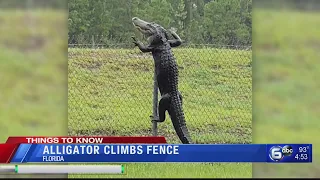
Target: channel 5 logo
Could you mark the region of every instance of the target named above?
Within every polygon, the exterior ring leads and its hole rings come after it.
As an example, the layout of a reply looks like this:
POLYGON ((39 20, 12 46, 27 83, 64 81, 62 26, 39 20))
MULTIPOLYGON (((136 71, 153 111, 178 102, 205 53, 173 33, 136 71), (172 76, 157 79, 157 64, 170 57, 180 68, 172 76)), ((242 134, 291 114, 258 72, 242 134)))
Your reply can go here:
POLYGON ((291 156, 293 152, 293 150, 291 146, 287 145, 286 145, 282 147, 280 146, 274 146, 270 148, 269 155, 270 159, 274 161, 280 161, 286 156, 291 156))

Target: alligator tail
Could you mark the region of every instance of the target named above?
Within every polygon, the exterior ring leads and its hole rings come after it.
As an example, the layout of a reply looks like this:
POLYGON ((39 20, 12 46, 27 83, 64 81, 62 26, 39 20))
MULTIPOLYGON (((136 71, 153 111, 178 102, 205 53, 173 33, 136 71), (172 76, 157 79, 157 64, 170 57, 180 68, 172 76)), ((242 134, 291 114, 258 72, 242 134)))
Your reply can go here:
POLYGON ((170 104, 168 108, 168 112, 170 116, 175 130, 179 138, 183 144, 191 144, 193 143, 187 127, 186 123, 182 106, 182 99, 180 94, 178 94, 170 96, 170 104))

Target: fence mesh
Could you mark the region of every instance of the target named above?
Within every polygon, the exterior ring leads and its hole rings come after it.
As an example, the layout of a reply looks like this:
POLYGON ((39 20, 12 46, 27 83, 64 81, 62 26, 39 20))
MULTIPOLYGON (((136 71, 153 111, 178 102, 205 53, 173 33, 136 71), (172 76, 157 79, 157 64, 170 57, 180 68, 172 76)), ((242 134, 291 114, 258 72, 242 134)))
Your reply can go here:
MULTIPOLYGON (((125 44, 111 45, 98 43, 84 44, 74 44, 69 41, 68 58, 69 75, 68 80, 68 93, 69 119, 68 123, 69 135, 93 135, 116 136, 152 136, 152 123, 150 118, 153 108, 153 84, 154 66, 151 54, 141 52, 131 44, 125 44)), ((198 143, 251 143, 252 127, 252 54, 251 47, 218 46, 214 45, 191 45, 186 44, 173 50, 179 68, 179 90, 183 97, 183 107, 188 128, 194 141, 198 143)), ((168 115, 166 121, 158 124, 158 135, 166 137, 168 143, 180 143, 168 115)))

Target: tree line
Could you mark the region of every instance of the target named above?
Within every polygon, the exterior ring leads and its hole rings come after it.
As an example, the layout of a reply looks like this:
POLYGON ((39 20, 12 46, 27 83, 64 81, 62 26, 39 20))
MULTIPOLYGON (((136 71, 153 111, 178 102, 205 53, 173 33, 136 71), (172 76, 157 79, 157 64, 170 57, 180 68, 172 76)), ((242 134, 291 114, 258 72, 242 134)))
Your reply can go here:
POLYGON ((69 1, 63 0, 0 0, 0 9, 13 9, 11 8, 18 9, 39 8, 61 9, 67 9, 67 3, 69 1))
POLYGON ((186 43, 199 44, 234 45, 251 45, 252 39, 252 0, 93 0, 68 0, 69 16, 68 22, 69 28, 69 43, 80 44, 89 44, 93 43, 114 44, 131 42, 131 36, 136 35, 140 35, 134 28, 131 21, 132 17, 137 17, 150 22, 155 22, 168 29, 173 27, 179 35, 186 43))
POLYGON ((302 11, 319 11, 320 9, 320 1, 318 0, 254 0, 254 8, 265 8, 277 10, 280 9, 290 9, 302 11))
MULTIPOLYGON (((41 8, 67 9, 69 12, 68 25, 69 23, 69 43, 90 43, 94 42, 106 44, 126 43, 132 40, 129 37, 135 34, 140 35, 133 28, 131 21, 132 16, 137 16, 143 19, 156 22, 162 25, 166 28, 174 27, 185 42, 200 44, 235 45, 251 45, 252 39, 252 0, 67 0, 23 0, 0 0, 0 9, 11 8, 21 8, 19 9, 41 8)), ((276 9, 286 7, 284 8, 312 11, 316 11, 320 9, 320 4, 318 0, 255 0, 253 6, 258 7, 276 9)))

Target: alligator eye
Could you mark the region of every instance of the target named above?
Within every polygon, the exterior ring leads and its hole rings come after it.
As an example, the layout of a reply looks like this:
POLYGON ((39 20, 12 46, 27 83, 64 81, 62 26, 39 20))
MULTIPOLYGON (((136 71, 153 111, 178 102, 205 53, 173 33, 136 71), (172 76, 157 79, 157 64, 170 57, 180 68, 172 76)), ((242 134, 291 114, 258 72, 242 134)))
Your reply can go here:
POLYGON ((158 39, 162 39, 162 36, 158 35, 156 35, 157 40, 158 39))

